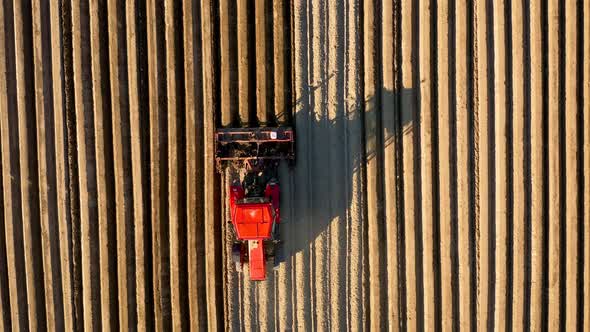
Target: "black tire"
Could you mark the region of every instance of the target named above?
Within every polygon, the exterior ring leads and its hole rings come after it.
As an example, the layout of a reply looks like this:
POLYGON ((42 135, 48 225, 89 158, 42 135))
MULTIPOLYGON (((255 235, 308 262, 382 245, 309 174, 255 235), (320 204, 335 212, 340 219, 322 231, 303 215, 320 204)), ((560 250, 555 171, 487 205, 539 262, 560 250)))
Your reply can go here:
POLYGON ((265 241, 264 244, 264 253, 265 257, 269 258, 275 256, 275 246, 273 242, 271 241, 265 241))
POLYGON ((240 243, 234 243, 232 246, 232 261, 237 264, 239 263, 240 265, 242 262, 241 256, 242 248, 242 244, 240 243))
POLYGON ((275 245, 277 245, 282 242, 280 239, 280 224, 276 222, 272 233, 271 236, 272 243, 275 245))
POLYGON ((277 243, 279 244, 275 244, 274 257, 274 268, 275 270, 279 267, 280 263, 284 262, 285 261, 285 257, 284 250, 282 243, 277 243))

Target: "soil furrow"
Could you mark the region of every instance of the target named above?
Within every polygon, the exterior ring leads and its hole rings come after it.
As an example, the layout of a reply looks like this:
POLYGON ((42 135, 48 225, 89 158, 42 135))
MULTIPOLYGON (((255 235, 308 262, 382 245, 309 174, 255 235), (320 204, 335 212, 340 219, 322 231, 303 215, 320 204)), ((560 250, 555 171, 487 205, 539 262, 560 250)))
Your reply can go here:
POLYGON ((419 153, 420 174, 416 175, 421 178, 420 194, 421 200, 418 216, 421 222, 420 228, 416 230, 418 235, 421 235, 422 257, 422 267, 418 267, 422 272, 422 281, 418 280, 423 288, 417 290, 423 294, 422 301, 423 305, 422 312, 423 321, 422 328, 427 331, 435 329, 434 314, 435 299, 434 266, 434 254, 433 232, 434 228, 433 189, 433 176, 432 172, 433 164, 432 155, 433 151, 431 143, 433 138, 432 123, 433 112, 430 106, 432 101, 432 58, 429 46, 432 41, 432 32, 428 24, 422 25, 418 22, 429 22, 432 18, 432 10, 429 0, 421 1, 418 6, 418 21, 415 22, 418 41, 418 89, 417 93, 419 102, 416 106, 418 109, 420 142, 419 153))
POLYGON ((471 217, 472 209, 469 196, 470 184, 473 179, 473 175, 470 170, 469 161, 472 155, 469 140, 471 104, 469 99, 471 86, 469 79, 470 62, 472 61, 472 56, 469 52, 469 45, 473 41, 469 39, 468 32, 472 23, 469 16, 469 5, 461 1, 456 1, 454 11, 456 19, 454 28, 455 68, 450 69, 455 72, 455 95, 456 102, 454 112, 455 122, 454 126, 456 147, 456 165, 453 170, 453 180, 456 193, 456 218, 457 222, 456 227, 458 241, 456 245, 458 254, 458 265, 459 283, 458 287, 459 301, 459 326, 463 331, 473 327, 472 322, 475 313, 471 305, 471 288, 476 286, 471 284, 471 274, 475 272, 470 260, 470 242, 469 238, 470 226, 469 221, 471 217))
POLYGON ((51 107, 51 72, 49 66, 50 59, 43 56, 48 50, 48 44, 47 40, 48 30, 47 20, 41 18, 41 12, 49 9, 41 3, 32 2, 33 59, 35 66, 34 74, 36 123, 37 123, 36 132, 39 187, 38 186, 40 216, 39 220, 41 231, 41 243, 43 255, 43 267, 45 306, 47 321, 47 329, 52 331, 63 327, 63 318, 61 310, 61 295, 54 282, 57 272, 52 259, 55 255, 51 253, 56 244, 53 230, 50 226, 50 219, 54 221, 56 210, 54 192, 56 186, 54 182, 55 176, 55 165, 52 160, 55 155, 53 147, 53 126, 50 121, 51 107))
POLYGON ((448 4, 439 3, 437 7, 437 35, 438 47, 437 62, 438 70, 437 74, 438 82, 437 100, 438 106, 438 116, 437 120, 438 126, 439 180, 439 191, 440 205, 439 218, 440 236, 438 245, 440 249, 441 289, 441 325, 443 329, 452 329, 454 318, 459 318, 451 316, 453 312, 452 299, 452 274, 455 272, 451 270, 452 263, 451 250, 451 188, 450 177, 451 173, 450 156, 450 103, 449 87, 451 83, 449 77, 450 66, 449 51, 450 44, 449 9, 448 4))
MULTIPOLYGON (((18 263, 22 261, 21 246, 22 240, 16 236, 15 231, 19 229, 19 219, 20 213, 19 208, 20 200, 15 190, 18 180, 12 178, 11 174, 16 174, 12 160, 17 154, 14 134, 15 125, 11 120, 14 116, 15 103, 8 98, 9 87, 14 80, 10 74, 9 61, 0 61, 0 132, 2 139, 0 143, 2 154, 2 177, 4 224, 3 222, 6 247, 6 254, 10 308, 3 307, 4 310, 10 310, 11 328, 17 330, 26 328, 27 322, 27 307, 23 300, 26 290, 23 280, 17 277, 22 270, 18 263)), ((0 30, 5 33, 0 34, 0 53, 3 59, 11 59, 10 34, 6 33, 11 30, 10 23, 6 23, 5 14, 8 18, 11 13, 4 5, 0 5, 0 30)))
MULTIPOLYGON (((583 103, 584 101, 583 113, 584 133, 584 145, 583 149, 584 153, 584 181, 583 185, 584 191, 583 201, 584 209, 584 214, 583 218, 584 226, 584 255, 583 264, 584 268, 583 277, 584 287, 583 292, 584 296, 583 311, 582 315, 584 319, 582 329, 590 329, 590 192, 590 175, 590 145, 590 130, 587 125, 590 123, 590 61, 585 59, 583 66, 582 82, 585 82, 583 86, 583 103)), ((585 1, 583 11, 583 54, 590 54, 590 1, 585 1)), ((582 48, 582 45, 577 46, 582 48)))
POLYGON ((62 300, 64 317, 63 328, 67 330, 73 330, 72 289, 70 267, 71 261, 69 249, 69 242, 70 235, 68 229, 68 215, 66 178, 67 174, 66 165, 65 135, 63 91, 63 77, 61 46, 63 47, 59 4, 54 3, 50 3, 49 6, 50 45, 60 45, 60 49, 51 48, 50 54, 51 62, 53 113, 55 163, 56 207, 55 215, 57 219, 57 223, 52 225, 57 226, 57 237, 58 239, 56 244, 59 248, 59 252, 53 259, 59 261, 59 272, 60 280, 54 282, 61 282, 62 300))
POLYGON ((525 162, 525 121, 526 121, 524 92, 525 82, 524 36, 523 31, 524 22, 520 22, 523 15, 523 4, 518 1, 511 1, 511 8, 511 44, 511 81, 513 110, 512 117, 512 145, 513 161, 511 170, 513 182, 512 186, 513 194, 513 202, 510 208, 513 212, 512 226, 512 246, 510 254, 512 265, 512 300, 512 326, 512 330, 523 330, 524 314, 525 298, 524 294, 525 284, 525 221, 525 213, 527 209, 518 207, 526 207, 525 198, 525 162))
POLYGON ((489 202, 490 197, 491 177, 488 172, 492 167, 490 156, 492 146, 490 140, 490 121, 489 112, 491 105, 489 92, 493 84, 484 78, 489 76, 491 67, 488 55, 489 35, 488 30, 490 17, 486 13, 486 5, 477 3, 475 11, 475 25, 476 55, 477 63, 475 79, 476 83, 476 102, 474 107, 476 108, 479 133, 479 139, 476 143, 479 148, 477 157, 478 163, 478 177, 479 199, 475 202, 479 209, 479 219, 477 223, 477 252, 476 257, 477 263, 477 285, 471 285, 477 288, 477 329, 482 329, 487 326, 490 319, 488 305, 493 294, 489 294, 489 263, 490 243, 489 238, 493 205, 489 202))
MULTIPOLYGON (((113 208, 113 199, 112 184, 107 185, 107 177, 112 177, 112 161, 113 157, 112 150, 113 145, 111 139, 112 135, 110 102, 107 93, 108 85, 103 85, 103 80, 110 81, 109 69, 103 67, 104 61, 100 61, 103 57, 108 56, 106 31, 102 30, 104 24, 102 20, 105 16, 105 6, 93 1, 90 5, 90 39, 92 74, 92 94, 94 117, 94 126, 96 161, 98 215, 100 256, 99 260, 101 277, 100 282, 101 289, 108 290, 116 290, 116 281, 112 280, 110 271, 114 271, 115 267, 111 265, 109 248, 115 247, 114 239, 110 235, 114 227, 108 220, 114 217, 113 208)), ((111 307, 115 300, 111 291, 101 291, 101 319, 106 330, 116 329, 117 317, 111 317, 111 307)))
POLYGON ((508 166, 507 161, 509 148, 507 139, 508 131, 506 110, 507 106, 506 86, 507 76, 505 51, 506 53, 506 22, 505 11, 506 1, 494 2, 494 26, 493 35, 495 40, 494 45, 494 87, 495 93, 494 97, 495 111, 493 120, 494 124, 495 166, 495 191, 496 199, 494 227, 495 241, 495 291, 494 326, 498 328, 507 328, 507 285, 509 277, 506 270, 508 250, 507 245, 507 230, 509 221, 508 210, 509 185, 507 179, 508 166))
POLYGON ((548 330, 558 329, 560 325, 560 303, 559 299, 560 269, 560 227, 561 213, 560 208, 562 199, 559 188, 559 175, 561 171, 559 157, 560 136, 559 131, 559 114, 560 110, 559 91, 559 44, 558 40, 559 20, 558 1, 548 1, 547 13, 548 21, 547 33, 548 71, 548 120, 548 180, 547 184, 548 198, 548 233, 548 276, 548 305, 547 314, 548 330))
POLYGON ((144 213, 144 188, 142 177, 143 173, 142 162, 142 135, 140 107, 139 75, 137 70, 138 64, 138 54, 139 43, 136 12, 138 9, 132 1, 125 6, 126 20, 128 79, 129 116, 131 144, 131 161, 132 167, 131 176, 133 184, 133 215, 134 223, 133 227, 134 243, 133 257, 135 261, 135 285, 129 285, 130 289, 135 287, 135 301, 136 323, 133 327, 144 331, 147 327, 146 299, 145 262, 144 224, 146 217, 144 213))
POLYGON ((531 229, 531 295, 530 306, 531 310, 530 325, 530 330, 540 330, 542 321, 542 300, 543 242, 543 219, 545 214, 543 210, 544 175, 543 164, 544 155, 543 148, 543 113, 538 111, 542 108, 542 100, 534 97, 542 90, 542 62, 541 49, 542 45, 541 10, 541 1, 531 1, 530 8, 530 34, 529 38, 530 42, 531 80, 530 91, 524 92, 531 96, 531 155, 531 175, 532 191, 531 218, 532 222, 531 229))
MULTIPOLYGON (((422 255, 417 251, 419 245, 416 240, 416 229, 420 219, 416 204, 416 198, 420 196, 419 171, 415 160, 420 140, 417 98, 418 91, 417 72, 418 68, 417 57, 418 50, 417 45, 418 37, 414 28, 416 23, 417 6, 410 2, 404 2, 398 10, 400 14, 395 18, 402 21, 397 24, 397 39, 402 41, 399 45, 400 50, 395 52, 398 56, 397 79, 398 81, 396 87, 398 101, 396 106, 398 106, 396 118, 399 124, 394 128, 393 135, 396 135, 395 131, 399 129, 399 133, 402 144, 402 165, 403 182, 399 185, 403 185, 403 204, 400 222, 403 222, 403 242, 404 263, 403 268, 405 272, 404 280, 405 300, 405 322, 404 327, 410 330, 418 329, 420 324, 417 314, 421 310, 418 306, 419 298, 423 295, 418 291, 417 269, 421 264, 422 255)), ((387 145, 392 132, 384 121, 383 138, 384 144, 387 145)), ((390 147, 385 146, 386 154, 390 147)), ((387 164, 385 174, 387 179, 387 164)))

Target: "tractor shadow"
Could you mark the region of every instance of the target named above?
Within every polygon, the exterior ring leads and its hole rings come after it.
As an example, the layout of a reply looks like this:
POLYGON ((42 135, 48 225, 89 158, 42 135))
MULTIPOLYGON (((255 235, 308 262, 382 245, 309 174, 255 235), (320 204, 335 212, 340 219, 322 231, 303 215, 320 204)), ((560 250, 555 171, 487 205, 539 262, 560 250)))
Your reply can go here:
MULTIPOLYGON (((385 183, 383 175, 385 164, 384 156, 386 149, 398 160, 402 137, 414 130, 414 121, 419 122, 419 108, 415 107, 418 96, 417 89, 403 89, 397 93, 389 90, 381 89, 379 95, 374 95, 363 102, 362 98, 346 99, 342 94, 345 85, 333 74, 319 84, 306 86, 306 93, 298 98, 293 119, 296 135, 296 165, 290 170, 284 163, 280 169, 281 191, 281 236, 284 242, 283 258, 287 261, 299 252, 326 250, 325 254, 333 256, 336 249, 342 249, 343 259, 350 248, 345 248, 355 241, 349 237, 351 230, 357 228, 361 231, 366 219, 366 168, 368 164, 376 164, 379 190, 384 190, 385 183), (336 101, 328 97, 328 89, 331 84, 337 85, 336 101)), ((382 193, 378 197, 384 197, 382 193)))

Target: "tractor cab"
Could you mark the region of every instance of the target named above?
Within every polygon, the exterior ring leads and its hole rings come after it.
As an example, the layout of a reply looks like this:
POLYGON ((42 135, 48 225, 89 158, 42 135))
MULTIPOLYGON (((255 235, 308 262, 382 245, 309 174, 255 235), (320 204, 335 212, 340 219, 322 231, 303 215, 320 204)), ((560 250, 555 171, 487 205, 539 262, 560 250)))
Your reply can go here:
POLYGON ((231 220, 236 238, 239 242, 235 243, 233 248, 236 266, 240 269, 237 265, 242 265, 246 257, 249 262, 251 280, 265 280, 266 274, 267 246, 274 246, 276 239, 276 231, 279 220, 279 209, 278 205, 279 195, 279 186, 275 183, 269 183, 263 192, 263 196, 256 196, 246 197, 243 185, 235 185, 231 186, 230 206, 231 212, 231 220))

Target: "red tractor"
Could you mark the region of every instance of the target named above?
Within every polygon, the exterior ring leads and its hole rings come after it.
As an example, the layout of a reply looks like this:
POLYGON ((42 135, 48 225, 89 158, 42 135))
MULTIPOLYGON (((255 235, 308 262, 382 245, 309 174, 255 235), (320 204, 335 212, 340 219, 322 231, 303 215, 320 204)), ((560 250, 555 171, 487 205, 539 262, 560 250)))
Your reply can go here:
POLYGON ((280 210, 280 188, 278 180, 278 167, 280 160, 285 159, 292 165, 294 161, 294 139, 293 130, 289 127, 267 127, 263 128, 252 128, 220 129, 216 131, 216 159, 218 171, 222 172, 229 164, 237 168, 237 172, 228 172, 228 175, 235 174, 229 189, 229 200, 231 221, 229 223, 233 231, 232 256, 237 271, 241 272, 243 263, 249 263, 250 280, 266 280, 266 262, 272 262, 274 267, 279 265, 281 258, 279 253, 281 242, 279 238, 280 210))

